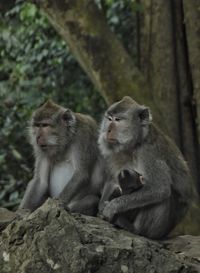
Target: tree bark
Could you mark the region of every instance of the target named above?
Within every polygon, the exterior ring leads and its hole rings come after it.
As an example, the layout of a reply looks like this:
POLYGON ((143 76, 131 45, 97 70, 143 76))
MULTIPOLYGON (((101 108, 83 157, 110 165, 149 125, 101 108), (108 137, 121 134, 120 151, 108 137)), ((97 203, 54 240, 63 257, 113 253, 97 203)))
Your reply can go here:
POLYGON ((146 91, 147 88, 142 75, 133 63, 131 59, 115 36, 110 30, 103 15, 93 1, 89 0, 60 0, 56 1, 46 0, 37 0, 36 3, 45 13, 52 24, 65 40, 78 61, 98 90, 101 92, 108 104, 119 99, 124 95, 130 95, 140 102, 144 102, 148 94, 146 91))
MULTIPOLYGON (((183 1, 184 21, 186 29, 185 28, 186 34, 186 41, 188 49, 188 63, 189 71, 191 79, 191 87, 193 91, 192 106, 194 118, 193 125, 194 126, 197 139, 195 143, 196 151, 198 158, 198 167, 200 160, 200 128, 200 67, 199 63, 200 57, 200 5, 199 1, 192 0, 188 1, 184 0, 183 1)), ((199 193, 200 191, 200 182, 199 184, 199 193)), ((200 171, 199 176, 200 178, 200 171)))
POLYGON ((199 173, 199 158, 198 147, 199 145, 196 132, 194 111, 192 82, 188 60, 188 50, 184 23, 184 14, 182 4, 182 0, 169 1, 159 0, 141 0, 144 7, 144 11, 141 15, 142 26, 140 36, 141 46, 141 66, 151 90, 153 98, 155 104, 159 105, 159 109, 163 120, 167 127, 165 131, 171 136, 182 151, 189 164, 196 181, 198 181, 199 173))

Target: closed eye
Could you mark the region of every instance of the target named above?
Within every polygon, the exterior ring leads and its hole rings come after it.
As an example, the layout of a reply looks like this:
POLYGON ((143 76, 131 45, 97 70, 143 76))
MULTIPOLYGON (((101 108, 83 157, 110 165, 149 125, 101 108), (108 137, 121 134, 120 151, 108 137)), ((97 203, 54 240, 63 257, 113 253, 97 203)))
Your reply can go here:
POLYGON ((41 123, 41 127, 46 127, 51 126, 51 125, 47 123, 43 123, 42 125, 41 123))
POLYGON ((115 117, 115 121, 119 122, 123 120, 126 120, 127 118, 123 116, 124 117, 115 117))
POLYGON ((107 115, 105 115, 105 118, 109 120, 110 121, 112 121, 112 117, 107 115))
POLYGON ((36 127, 40 127, 40 124, 38 123, 33 123, 32 127, 33 126, 36 127))
POLYGON ((47 123, 34 123, 33 126, 36 127, 47 127, 52 125, 48 123, 47 123))

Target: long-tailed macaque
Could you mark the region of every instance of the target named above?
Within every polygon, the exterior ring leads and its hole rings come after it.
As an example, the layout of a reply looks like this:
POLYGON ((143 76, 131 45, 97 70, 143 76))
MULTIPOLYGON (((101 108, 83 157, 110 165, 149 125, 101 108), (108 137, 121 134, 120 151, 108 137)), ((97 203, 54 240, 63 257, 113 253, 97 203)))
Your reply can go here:
POLYGON ((165 237, 184 215, 189 205, 193 195, 193 192, 190 173, 188 167, 176 145, 156 127, 152 122, 152 117, 149 108, 140 105, 129 97, 125 97, 120 101, 115 103, 108 108, 102 121, 99 138, 99 143, 100 149, 105 159, 112 178, 105 187, 114 183, 113 181, 117 181, 120 173, 124 170, 133 170, 140 174, 142 179, 143 185, 139 190, 126 194, 121 195, 102 205, 102 200, 99 205, 102 217, 115 224, 136 234, 156 239, 165 237))
POLYGON ((64 206, 72 212, 79 212, 84 214, 95 215, 97 212, 99 198, 97 193, 99 190, 99 184, 103 174, 100 171, 101 160, 100 162, 97 141, 97 137, 98 131, 96 123, 91 117, 79 113, 75 113, 58 105, 51 101, 47 101, 33 113, 30 126, 30 135, 31 143, 33 147, 35 156, 35 169, 33 178, 29 183, 22 201, 19 208, 29 209, 32 211, 41 205, 48 196, 58 198, 64 203, 64 206))

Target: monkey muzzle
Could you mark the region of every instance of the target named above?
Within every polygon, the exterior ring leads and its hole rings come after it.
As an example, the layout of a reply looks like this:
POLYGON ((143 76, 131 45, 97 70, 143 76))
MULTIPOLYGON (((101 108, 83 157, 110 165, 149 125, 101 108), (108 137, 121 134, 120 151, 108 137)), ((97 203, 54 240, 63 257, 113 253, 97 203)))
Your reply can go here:
POLYGON ((106 139, 108 143, 113 144, 117 144, 118 143, 117 139, 113 138, 109 138, 108 135, 106 139))
POLYGON ((40 145, 40 147, 43 151, 47 150, 48 146, 46 145, 40 145))
POLYGON ((107 130, 106 137, 107 142, 111 144, 116 144, 118 143, 117 136, 116 138, 117 132, 116 127, 114 123, 111 123, 108 128, 107 130))
POLYGON ((39 136, 38 138, 37 136, 37 144, 42 150, 46 150, 48 146, 46 143, 46 142, 44 138, 39 136))
POLYGON ((108 132, 107 131, 106 140, 109 144, 117 144, 118 142, 118 140, 111 135, 113 134, 111 134, 108 132))

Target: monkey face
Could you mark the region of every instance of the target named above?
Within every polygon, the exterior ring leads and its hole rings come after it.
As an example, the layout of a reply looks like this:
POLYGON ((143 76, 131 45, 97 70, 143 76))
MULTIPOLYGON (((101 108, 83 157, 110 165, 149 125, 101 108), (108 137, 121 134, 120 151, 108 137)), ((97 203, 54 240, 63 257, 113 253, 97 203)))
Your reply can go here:
POLYGON ((122 100, 110 106, 106 112, 101 125, 100 133, 99 137, 99 141, 100 148, 103 154, 108 154, 111 152, 117 152, 121 150, 128 149, 138 144, 143 138, 145 131, 148 126, 150 122, 150 116, 149 109, 143 106, 139 105, 129 97, 124 97, 122 100))
POLYGON ((57 144, 56 132, 55 128, 50 120, 42 120, 39 122, 34 122, 32 126, 32 134, 34 138, 35 142, 35 143, 41 150, 45 151, 52 146, 58 145, 57 144))
POLYGON ((65 148, 71 139, 74 132, 74 129, 75 119, 72 112, 68 109, 65 109, 51 102, 48 102, 37 110, 35 112, 32 117, 30 129, 30 135, 31 143, 36 151, 42 152, 48 156, 54 156, 62 152, 63 148, 65 148))

